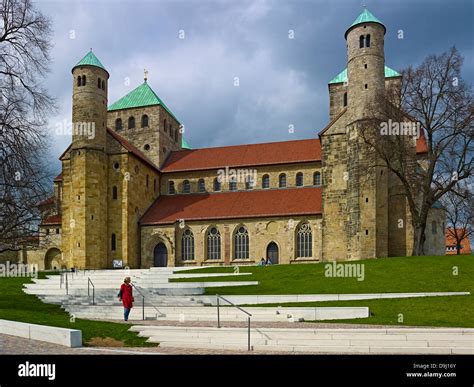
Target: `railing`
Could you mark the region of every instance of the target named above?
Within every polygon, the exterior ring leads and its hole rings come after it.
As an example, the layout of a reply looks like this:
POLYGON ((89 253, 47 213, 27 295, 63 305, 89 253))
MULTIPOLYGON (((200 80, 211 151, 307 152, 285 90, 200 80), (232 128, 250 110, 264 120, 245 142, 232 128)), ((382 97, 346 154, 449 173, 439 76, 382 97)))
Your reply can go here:
POLYGON ((248 351, 251 351, 250 333, 251 321, 252 314, 246 311, 242 308, 236 305, 230 301, 223 297, 219 295, 216 295, 217 299, 217 312, 218 328, 221 328, 220 321, 220 304, 219 300, 221 299, 244 313, 248 316, 247 318, 248 338, 248 351))
MULTIPOLYGON (((142 297, 142 320, 145 320, 145 296, 132 282, 131 286, 132 285, 142 297)), ((157 307, 150 302, 150 305, 157 311, 159 316, 165 316, 157 307)))
POLYGON ((95 305, 95 287, 93 283, 90 278, 89 276, 88 279, 88 297, 90 297, 90 284, 92 287, 92 305, 95 305))
POLYGON ((68 272, 66 271, 64 271, 60 273, 60 288, 62 288, 63 284, 65 284, 66 292, 67 296, 68 294, 68 272))

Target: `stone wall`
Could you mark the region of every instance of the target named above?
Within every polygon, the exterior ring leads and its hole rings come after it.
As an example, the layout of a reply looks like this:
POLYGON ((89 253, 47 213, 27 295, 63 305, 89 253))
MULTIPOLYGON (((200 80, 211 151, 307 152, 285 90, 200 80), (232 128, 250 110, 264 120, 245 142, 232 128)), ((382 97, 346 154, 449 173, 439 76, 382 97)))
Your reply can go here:
POLYGON ((142 267, 153 267, 153 250, 158 243, 163 242, 168 249, 168 266, 234 265, 256 264, 267 255, 266 249, 269 243, 276 242, 279 252, 279 263, 283 264, 313 262, 321 261, 321 216, 313 216, 308 218, 298 217, 252 218, 245 219, 187 222, 183 224, 162 225, 142 227, 142 267), (312 257, 296 257, 296 230, 303 221, 308 221, 312 231, 312 257), (233 237, 234 233, 242 224, 247 228, 249 235, 249 259, 234 259, 234 250, 233 237), (207 232, 212 227, 216 227, 219 231, 221 239, 221 259, 207 259, 207 232), (189 228, 192 232, 194 237, 195 257, 194 261, 183 261, 181 251, 181 237, 184 231, 189 228))

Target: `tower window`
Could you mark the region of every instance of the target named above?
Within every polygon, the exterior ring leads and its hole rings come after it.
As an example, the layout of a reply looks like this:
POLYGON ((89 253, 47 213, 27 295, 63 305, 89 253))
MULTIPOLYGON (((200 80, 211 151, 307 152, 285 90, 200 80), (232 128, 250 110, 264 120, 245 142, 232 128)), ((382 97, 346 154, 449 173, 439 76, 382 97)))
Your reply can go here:
POLYGON ((118 196, 118 191, 117 186, 113 186, 112 191, 112 198, 113 200, 117 200, 118 196))
POLYGON ((149 120, 147 115, 143 115, 141 119, 141 127, 144 128, 149 126, 148 120, 149 122, 149 120))
POLYGON ((343 106, 346 107, 347 105, 347 92, 345 92, 343 96, 343 106))
POLYGON ((123 126, 121 118, 117 118, 115 122, 115 127, 116 131, 118 131, 122 130, 123 126))
POLYGON ((321 176, 320 172, 314 172, 313 177, 313 185, 316 186, 321 186, 321 176))
POLYGON ((164 132, 167 132, 167 121, 168 120, 164 119, 164 123, 163 126, 164 132))
POLYGON ((101 86, 102 90, 105 90, 105 80, 102 80, 102 88, 101 86))
POLYGON ((146 178, 146 186, 148 189, 149 185, 149 176, 147 173, 146 178))
POLYGON ((155 177, 154 182, 154 191, 156 194, 157 188, 157 180, 155 177))
POLYGON ((369 232, 366 228, 365 233, 366 236, 367 234, 368 236, 369 232))
POLYGON ((364 47, 364 37, 362 34, 359 39, 359 47, 362 48, 364 47))
POLYGON ((367 69, 367 64, 364 64, 364 68, 367 69))
POLYGON ((135 128, 135 119, 132 115, 132 117, 129 117, 128 122, 128 129, 132 129, 135 128))
POLYGON ((117 162, 116 161, 113 165, 113 168, 116 170, 118 170, 120 166, 121 165, 117 162))
POLYGON ((203 193, 204 192, 206 191, 205 187, 205 183, 204 179, 199 179, 198 184, 198 188, 199 192, 203 193))
POLYGON ((213 184, 213 190, 216 192, 221 191, 221 184, 218 178, 215 178, 213 184))
POLYGON ((175 142, 178 142, 179 130, 176 130, 174 134, 174 138, 175 142))
POLYGON ((304 182, 303 178, 303 174, 302 172, 298 172, 296 175, 296 186, 299 187, 303 186, 304 182))
POLYGON ((175 194, 175 188, 174 181, 169 181, 168 186, 168 193, 171 194, 175 194))
POLYGON ((117 235, 113 234, 111 236, 111 250, 114 251, 116 250, 116 236, 117 235))
POLYGON ((229 182, 229 190, 232 191, 236 191, 237 189, 237 182, 235 177, 232 177, 229 182))
POLYGON ((81 76, 78 76, 77 79, 77 85, 78 87, 82 86, 82 83, 81 76))
POLYGON ((370 47, 370 34, 366 35, 365 44, 366 42, 365 46, 367 47, 370 47))
POLYGON ((144 150, 147 151, 151 150, 150 149, 150 145, 149 144, 145 144, 144 146, 144 150))
POLYGON ((98 79, 98 83, 97 84, 98 88, 101 88, 101 84, 102 84, 100 76, 98 79))
POLYGON ((184 180, 183 183, 182 192, 185 193, 190 193, 190 184, 189 180, 184 180))
POLYGON ((368 84, 365 84, 365 89, 368 89, 368 84))
POLYGON ((81 81, 83 87, 84 86, 86 85, 86 76, 84 75, 82 75, 82 83, 81 81))

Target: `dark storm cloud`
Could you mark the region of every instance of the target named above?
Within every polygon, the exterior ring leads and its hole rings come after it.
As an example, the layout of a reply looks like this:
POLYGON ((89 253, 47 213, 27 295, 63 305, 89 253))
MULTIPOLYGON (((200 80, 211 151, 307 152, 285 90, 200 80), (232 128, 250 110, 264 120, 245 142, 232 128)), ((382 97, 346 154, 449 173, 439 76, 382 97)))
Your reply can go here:
MULTIPOLYGON (((37 6, 53 20, 55 28, 52 72, 47 83, 51 93, 58 98, 60 113, 51 119, 51 130, 54 142, 54 157, 60 154, 70 141, 68 137, 54 135, 55 127, 71 117, 71 68, 91 47, 110 73, 109 103, 113 102, 138 85, 143 81, 143 68, 149 69, 149 82, 152 87, 185 125, 185 137, 194 148, 201 147, 307 138, 315 135, 328 121, 327 82, 345 67, 346 58, 344 32, 362 10, 361 1, 144 1, 40 1, 37 6), (294 39, 289 39, 289 30, 294 30, 294 39), (179 39, 179 32, 184 30, 185 38, 179 39), (289 125, 294 125, 294 133, 289 133, 289 125), (234 86, 236 76, 240 85, 234 86)), ((416 65, 428 54, 440 53, 455 44, 466 59, 463 76, 472 83, 474 78, 473 27, 473 8, 471 0, 440 1, 370 1, 365 2, 369 10, 386 25, 386 64, 398 70, 411 64, 416 65), (399 30, 403 31, 403 39, 398 38, 399 30)))

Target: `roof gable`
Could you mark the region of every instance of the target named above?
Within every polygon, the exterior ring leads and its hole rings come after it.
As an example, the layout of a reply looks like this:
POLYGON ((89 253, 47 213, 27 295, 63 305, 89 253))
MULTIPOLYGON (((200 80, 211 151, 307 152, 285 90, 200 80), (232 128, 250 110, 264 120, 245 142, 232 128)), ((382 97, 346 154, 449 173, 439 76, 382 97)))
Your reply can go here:
POLYGON ((179 122, 179 121, 158 96, 148 84, 146 80, 142 84, 108 107, 108 111, 113 111, 126 109, 143 107, 152 106, 162 106, 175 120, 179 122))

